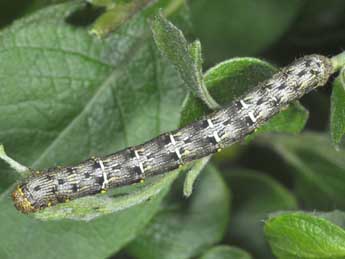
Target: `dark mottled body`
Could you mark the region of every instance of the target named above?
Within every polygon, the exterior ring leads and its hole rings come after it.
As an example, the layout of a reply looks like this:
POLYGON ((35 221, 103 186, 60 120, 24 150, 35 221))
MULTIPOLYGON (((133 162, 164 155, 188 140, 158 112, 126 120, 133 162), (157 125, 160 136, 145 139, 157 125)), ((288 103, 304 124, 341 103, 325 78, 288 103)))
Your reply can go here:
POLYGON ((30 212, 72 199, 97 193, 112 187, 131 184, 140 181, 146 177, 163 173, 174 169, 185 163, 204 157, 236 142, 253 131, 293 101, 298 99, 308 92, 326 83, 332 72, 330 60, 325 57, 317 55, 312 55, 297 60, 291 65, 283 69, 268 80, 261 83, 251 92, 224 108, 208 116, 185 127, 169 133, 165 133, 141 145, 128 148, 103 158, 90 159, 72 167, 54 168, 40 173, 31 177, 19 186, 13 194, 16 207, 23 212, 30 212))

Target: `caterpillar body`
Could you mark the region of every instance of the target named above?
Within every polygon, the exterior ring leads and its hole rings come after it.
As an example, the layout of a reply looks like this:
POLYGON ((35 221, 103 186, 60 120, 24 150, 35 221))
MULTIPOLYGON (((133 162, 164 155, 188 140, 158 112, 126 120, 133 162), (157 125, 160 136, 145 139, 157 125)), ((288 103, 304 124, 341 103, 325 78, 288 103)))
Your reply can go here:
POLYGON ((18 186, 12 194, 15 206, 19 210, 24 213, 30 213, 63 202, 81 197, 98 193, 104 190, 118 186, 127 185, 141 181, 147 177, 167 172, 177 168, 181 165, 214 153, 242 139, 264 123, 293 101, 298 99, 310 91, 325 84, 333 72, 331 61, 326 57, 319 55, 311 55, 296 60, 289 66, 282 69, 271 78, 259 84, 252 91, 233 102, 228 106, 205 117, 185 127, 161 135, 141 145, 130 147, 105 157, 92 158, 74 166, 48 169, 30 177, 18 186))

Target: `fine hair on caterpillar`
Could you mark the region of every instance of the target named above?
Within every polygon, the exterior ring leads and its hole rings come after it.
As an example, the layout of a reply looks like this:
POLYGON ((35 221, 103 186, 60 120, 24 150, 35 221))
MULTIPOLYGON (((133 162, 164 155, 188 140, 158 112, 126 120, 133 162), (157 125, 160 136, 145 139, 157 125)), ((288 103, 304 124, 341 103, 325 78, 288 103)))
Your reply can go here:
POLYGON ((218 151, 242 139, 266 122, 283 108, 312 90, 325 84, 334 70, 331 60, 321 55, 310 55, 296 60, 290 65, 282 69, 269 79, 258 84, 253 90, 237 99, 227 106, 211 114, 182 128, 161 135, 143 144, 127 148, 105 157, 91 158, 76 165, 49 169, 34 174, 18 185, 12 195, 16 208, 24 213, 34 212, 53 205, 89 195, 93 195, 114 187, 126 185, 142 181, 148 177, 168 172, 184 164, 209 155, 218 151))

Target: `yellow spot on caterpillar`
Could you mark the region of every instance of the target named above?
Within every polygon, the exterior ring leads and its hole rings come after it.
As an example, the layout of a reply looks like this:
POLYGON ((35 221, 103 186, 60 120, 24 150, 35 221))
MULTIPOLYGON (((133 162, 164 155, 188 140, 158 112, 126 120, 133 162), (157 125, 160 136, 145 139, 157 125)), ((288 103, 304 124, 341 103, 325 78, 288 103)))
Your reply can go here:
POLYGON ((101 191, 102 195, 103 194, 107 193, 107 190, 103 189, 101 191))
POLYGON ((190 151, 186 149, 186 151, 185 149, 183 155, 187 155, 190 154, 190 151))
POLYGON ((24 195, 23 190, 22 192, 21 186, 20 188, 18 185, 17 190, 20 195, 24 195))
POLYGON ((284 105, 286 106, 281 107, 281 111, 284 111, 288 109, 289 105, 284 105))

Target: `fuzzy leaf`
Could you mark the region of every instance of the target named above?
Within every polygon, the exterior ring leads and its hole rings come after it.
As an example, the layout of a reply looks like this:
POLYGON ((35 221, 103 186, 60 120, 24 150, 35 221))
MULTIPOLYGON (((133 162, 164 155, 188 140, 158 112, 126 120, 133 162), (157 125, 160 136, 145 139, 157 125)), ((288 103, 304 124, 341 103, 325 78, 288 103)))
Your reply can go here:
POLYGON ((324 259, 345 258, 345 231, 338 226, 334 225, 329 221, 322 218, 302 213, 289 213, 270 218, 265 224, 265 235, 271 247, 274 254, 280 259, 288 259, 293 258, 306 259, 310 258, 317 259, 324 259))
POLYGON ((170 22, 161 14, 158 14, 152 22, 152 29, 156 44, 162 52, 175 66, 184 81, 186 86, 189 87, 193 94, 199 97, 206 105, 212 109, 215 109, 219 107, 218 105, 208 93, 207 89, 206 89, 202 74, 202 68, 201 47, 199 43, 195 42, 189 45, 182 32, 170 22))
POLYGON ((183 191, 184 196, 188 197, 192 194, 193 190, 193 186, 198 176, 201 172, 204 167, 206 166, 209 161, 211 157, 212 156, 208 156, 200 159, 194 162, 192 168, 187 172, 186 177, 184 182, 184 186, 183 191))
MULTIPOLYGON (((156 136, 161 132, 176 128, 180 117, 179 112, 185 93, 184 87, 174 68, 161 59, 152 38, 146 16, 163 5, 159 2, 122 24, 116 32, 103 41, 89 35, 85 27, 75 27, 66 22, 72 11, 80 7, 78 1, 46 8, 13 24, 0 34, 0 114, 0 141, 7 149, 9 156, 35 169, 77 163, 93 155, 104 155, 144 141, 156 136)), ((89 223, 70 221, 43 222, 18 212, 9 197, 10 185, 15 180, 7 176, 14 175, 4 163, 0 162, 1 173, 0 177, 2 190, 8 189, 1 194, 0 213, 0 256, 6 258, 48 258, 58 256, 64 258, 106 258, 121 248, 139 232, 157 211, 160 202, 169 185, 168 180, 165 186, 155 185, 164 192, 151 196, 143 194, 148 190, 137 185, 118 190, 117 196, 111 199, 119 199, 118 208, 136 205, 111 215, 98 218, 89 223), (129 191, 125 205, 120 195, 129 191), (143 195, 137 195, 141 189, 143 195)))
POLYGON ((344 73, 340 73, 342 74, 333 82, 333 89, 331 99, 331 116, 330 127, 332 142, 336 145, 340 144, 342 140, 345 133, 345 81, 345 77, 344 73))

